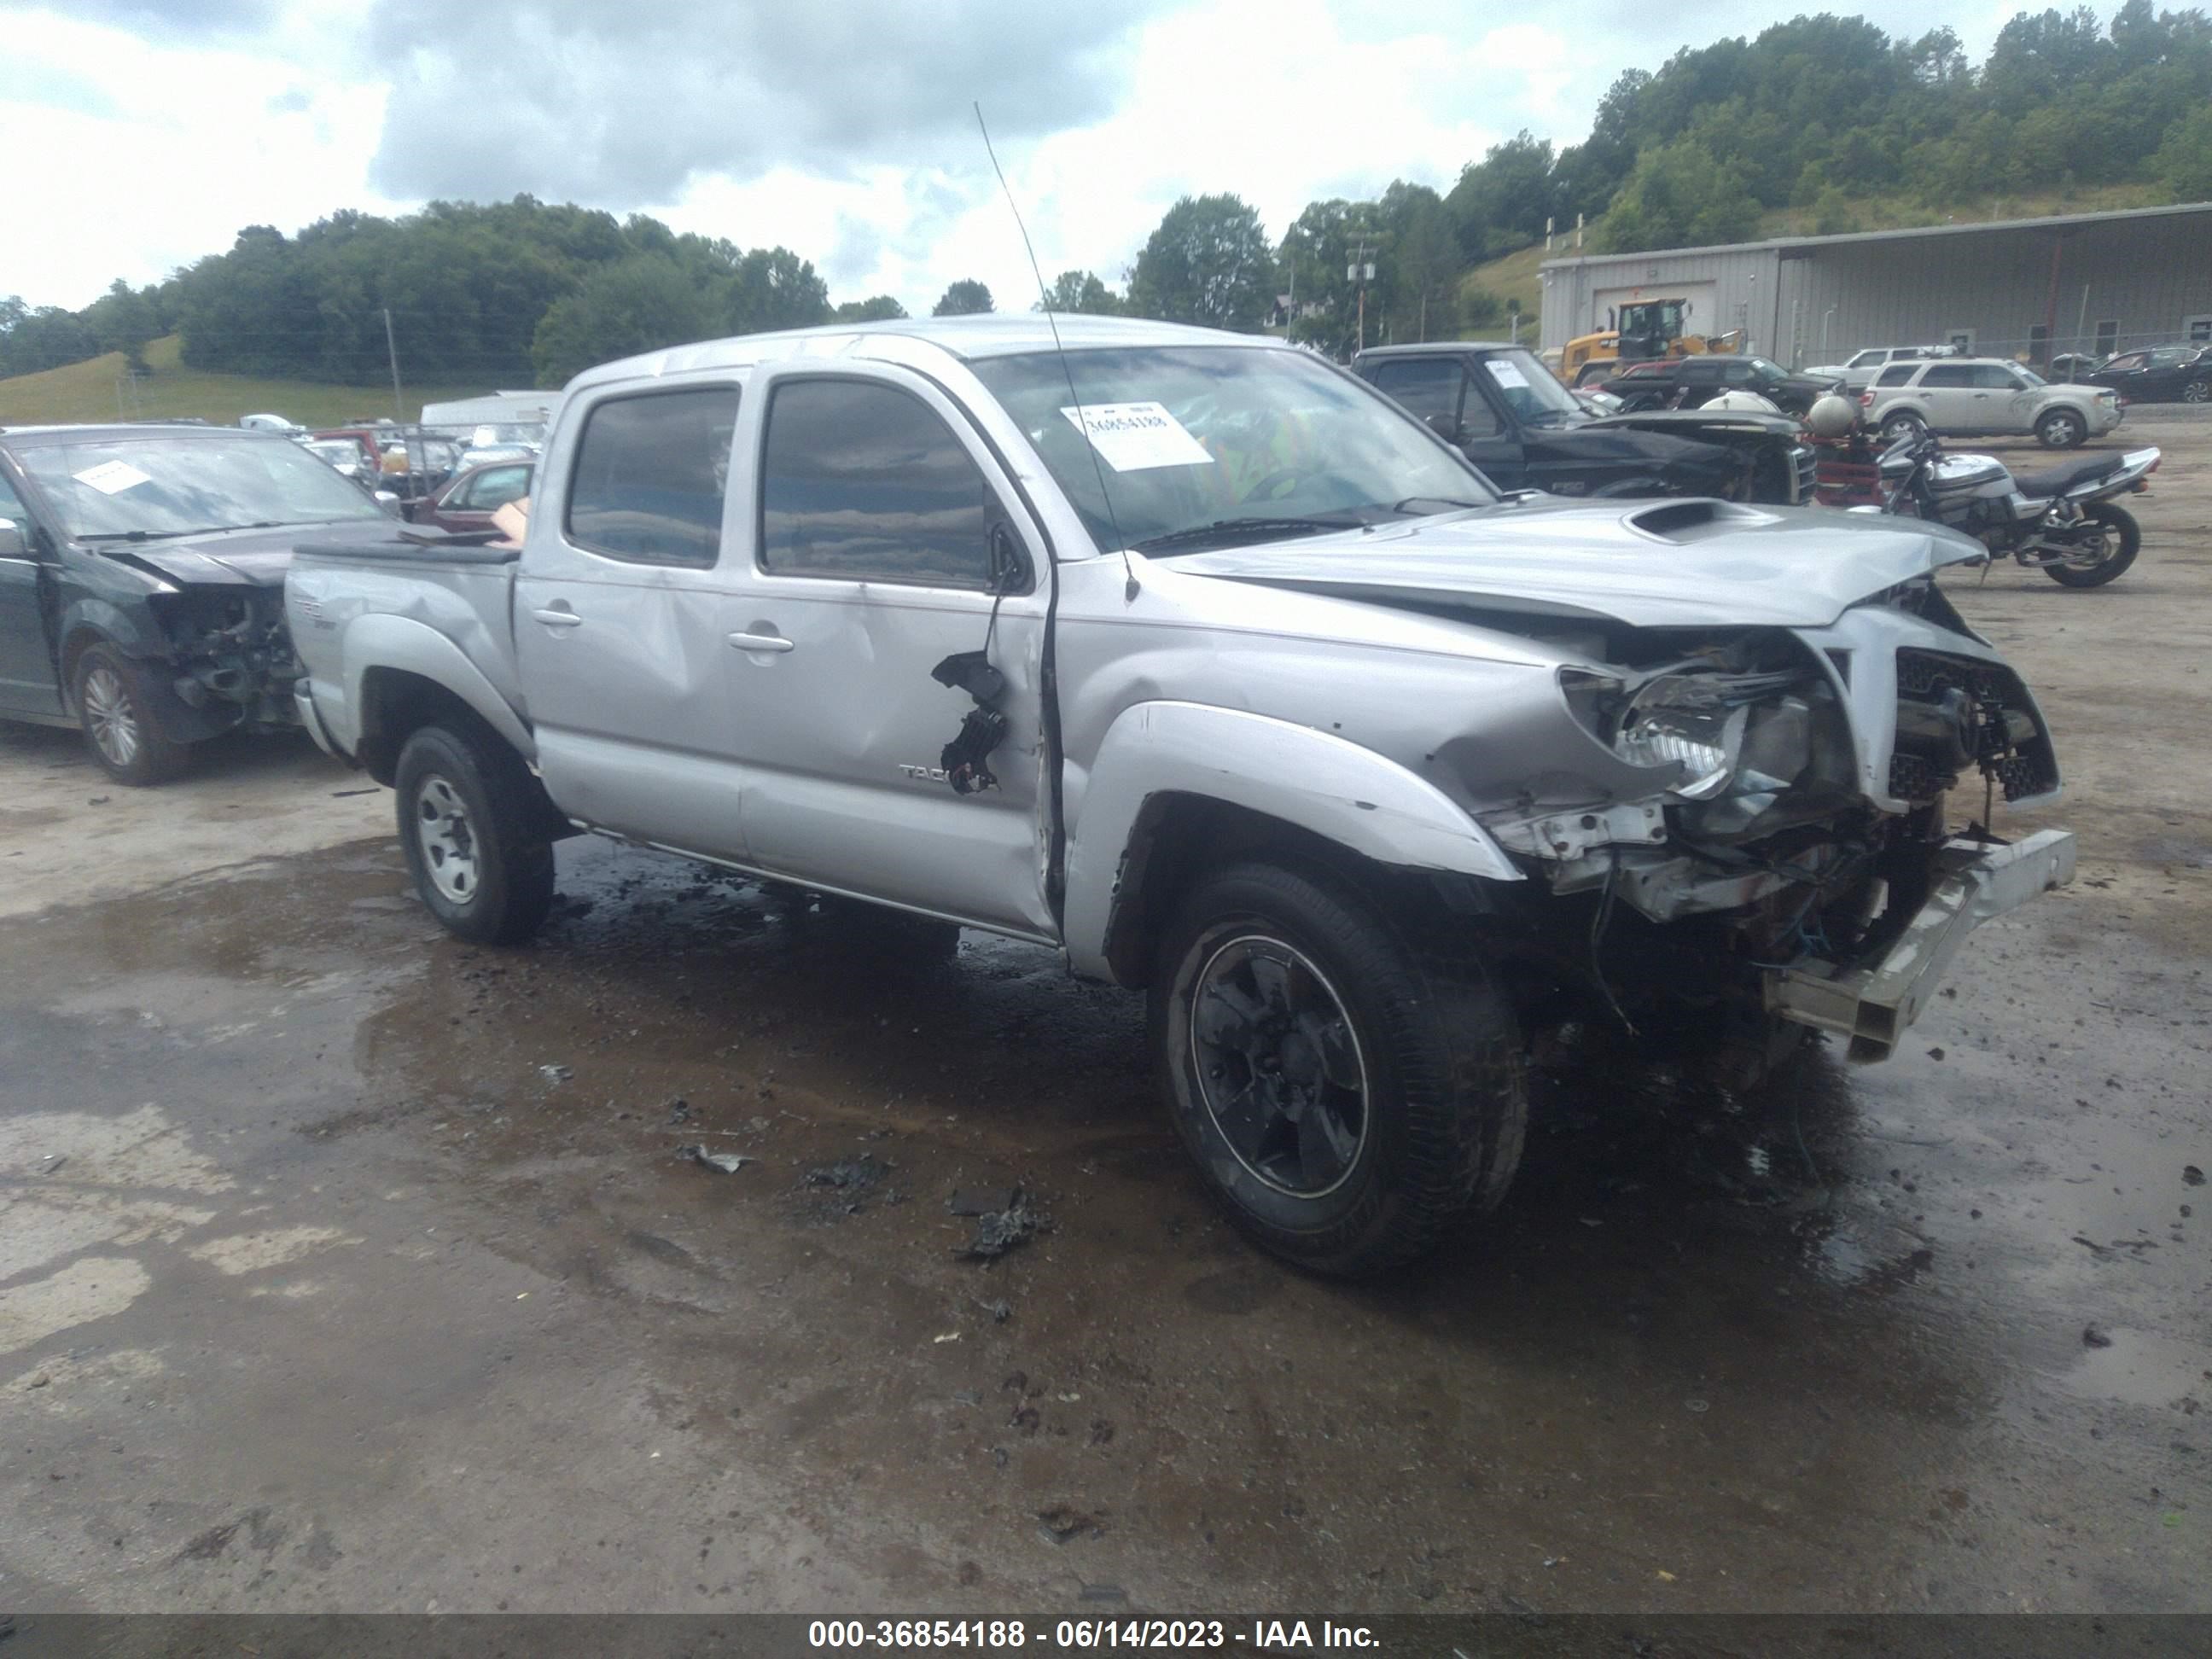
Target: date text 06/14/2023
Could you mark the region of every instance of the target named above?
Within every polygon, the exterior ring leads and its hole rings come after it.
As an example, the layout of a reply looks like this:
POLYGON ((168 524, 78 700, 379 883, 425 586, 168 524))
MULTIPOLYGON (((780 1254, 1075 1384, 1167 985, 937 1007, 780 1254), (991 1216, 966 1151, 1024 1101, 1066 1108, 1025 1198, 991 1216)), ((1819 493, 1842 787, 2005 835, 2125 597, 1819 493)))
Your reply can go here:
POLYGON ((1236 1645, 1249 1650, 1379 1648, 1379 1638, 1367 1626, 1300 1620, 1255 1620, 1238 1628, 1218 1619, 1105 1618, 1047 1620, 1014 1618, 949 1620, 819 1620, 808 1625, 808 1645, 815 1649, 923 1649, 975 1647, 988 1650, 1018 1650, 1033 1644, 1063 1650, 1131 1648, 1171 1649, 1223 1649, 1236 1645))

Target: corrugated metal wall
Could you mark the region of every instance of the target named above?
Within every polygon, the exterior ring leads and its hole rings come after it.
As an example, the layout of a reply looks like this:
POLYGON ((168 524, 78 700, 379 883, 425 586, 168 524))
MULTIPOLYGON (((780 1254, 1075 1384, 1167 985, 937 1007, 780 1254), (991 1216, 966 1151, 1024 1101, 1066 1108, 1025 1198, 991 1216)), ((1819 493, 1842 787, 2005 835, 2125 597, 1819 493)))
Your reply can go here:
POLYGON ((2182 338, 2187 319, 2212 315, 2212 210, 2203 212, 2047 228, 2034 226, 1887 241, 1823 243, 1777 250, 1747 247, 1699 255, 1645 254, 1596 258, 1549 268, 1544 297, 1542 344, 1553 348, 1603 323, 1594 296, 1635 283, 1656 294, 1669 282, 1710 278, 1718 283, 1719 328, 1747 326, 1754 349, 1792 366, 1839 362, 1862 346, 1943 342, 1953 331, 1971 331, 1976 353, 1999 356, 2125 348, 2182 338), (2049 343, 2030 333, 2052 321, 2049 343))
POLYGON ((1722 332, 1745 327, 1763 351, 1768 349, 1778 256, 1774 250, 1747 248, 1693 255, 1656 253, 1593 258, 1547 271, 1542 299, 1541 343, 1546 349, 1563 347, 1569 338, 1604 326, 1603 306, 1626 289, 1646 298, 1663 298, 1682 292, 1689 284, 1713 284, 1713 313, 1695 318, 1699 332, 1722 332))

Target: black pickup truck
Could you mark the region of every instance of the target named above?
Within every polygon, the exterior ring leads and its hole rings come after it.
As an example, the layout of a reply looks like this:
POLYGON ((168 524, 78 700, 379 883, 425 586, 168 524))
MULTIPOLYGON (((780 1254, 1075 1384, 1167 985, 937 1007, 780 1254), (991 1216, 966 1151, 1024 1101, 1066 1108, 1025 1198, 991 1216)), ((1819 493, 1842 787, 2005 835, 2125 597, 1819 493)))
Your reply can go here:
POLYGON ((1527 349, 1494 341, 1376 347, 1354 358, 1353 371, 1413 413, 1459 448, 1503 491, 1537 489, 1555 495, 1588 497, 1692 495, 1793 506, 1811 501, 1815 459, 1792 417, 1759 413, 1658 410, 1595 416, 1527 349))
POLYGON ((399 530, 371 495, 283 437, 224 428, 121 424, 0 428, 0 719, 82 728, 94 759, 118 783, 158 783, 184 769, 193 744, 234 727, 275 728, 297 725, 291 684, 299 672, 283 619, 283 583, 294 545, 336 534, 354 542, 399 530))

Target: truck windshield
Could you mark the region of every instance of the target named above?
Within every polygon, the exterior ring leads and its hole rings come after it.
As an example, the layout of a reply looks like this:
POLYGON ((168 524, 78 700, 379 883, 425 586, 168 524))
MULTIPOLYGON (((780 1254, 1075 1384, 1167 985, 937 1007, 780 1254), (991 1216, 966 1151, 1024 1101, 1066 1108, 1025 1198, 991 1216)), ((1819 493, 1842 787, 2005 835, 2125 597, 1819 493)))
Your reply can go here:
POLYGON ((1488 376, 1495 391, 1525 424, 1553 425, 1581 419, 1585 412, 1574 397, 1544 364, 1527 350, 1490 351, 1480 361, 1479 370, 1488 376))
POLYGON ((173 535, 208 530, 381 518, 381 510, 369 495, 296 444, 275 435, 212 441, 133 435, 22 448, 18 458, 59 515, 68 535, 80 538, 173 535))
POLYGON ((1491 504, 1496 496, 1474 469, 1389 401, 1304 352, 1237 346, 1176 346, 1025 354, 975 362, 974 372, 1020 427, 1103 551, 1173 544, 1178 551, 1238 538, 1237 525, 1284 536, 1491 504))

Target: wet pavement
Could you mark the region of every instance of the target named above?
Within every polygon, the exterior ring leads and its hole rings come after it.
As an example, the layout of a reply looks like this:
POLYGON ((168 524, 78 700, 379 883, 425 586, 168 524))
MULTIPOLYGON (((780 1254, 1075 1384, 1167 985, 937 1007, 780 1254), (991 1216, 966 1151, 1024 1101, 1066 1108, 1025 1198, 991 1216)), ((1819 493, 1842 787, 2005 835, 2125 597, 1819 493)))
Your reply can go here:
MULTIPOLYGON (((1739 1097, 1584 1036, 1540 1078, 1523 1174, 1504 1211, 1393 1283, 1352 1287, 1306 1278, 1254 1252, 1214 1216, 1156 1104, 1136 998, 1068 982, 1050 954, 969 933, 949 963, 868 915, 796 909, 740 881, 596 842, 563 845, 561 915, 529 948, 477 951, 444 936, 406 894, 398 852, 380 835, 84 902, 0 907, 0 1591, 17 1607, 128 1609, 1607 1610, 2205 1610, 2212 1606, 2212 1249, 2211 781, 2202 766, 2212 617, 2212 443, 2180 427, 2140 565, 2112 590, 2078 595, 2013 568, 1949 584, 1963 611, 2012 653, 2057 721, 2071 793, 2045 820, 2082 832, 2081 879, 1979 933, 1896 1060, 1862 1070, 1824 1051, 1770 1091, 1739 1097), (948 1201, 1012 1188, 1042 1225, 994 1261, 965 1254, 977 1224, 948 1201)), ((66 764, 46 740, 7 734, 0 778, 66 764)), ((360 781, 301 757, 302 788, 326 798, 360 781)))

